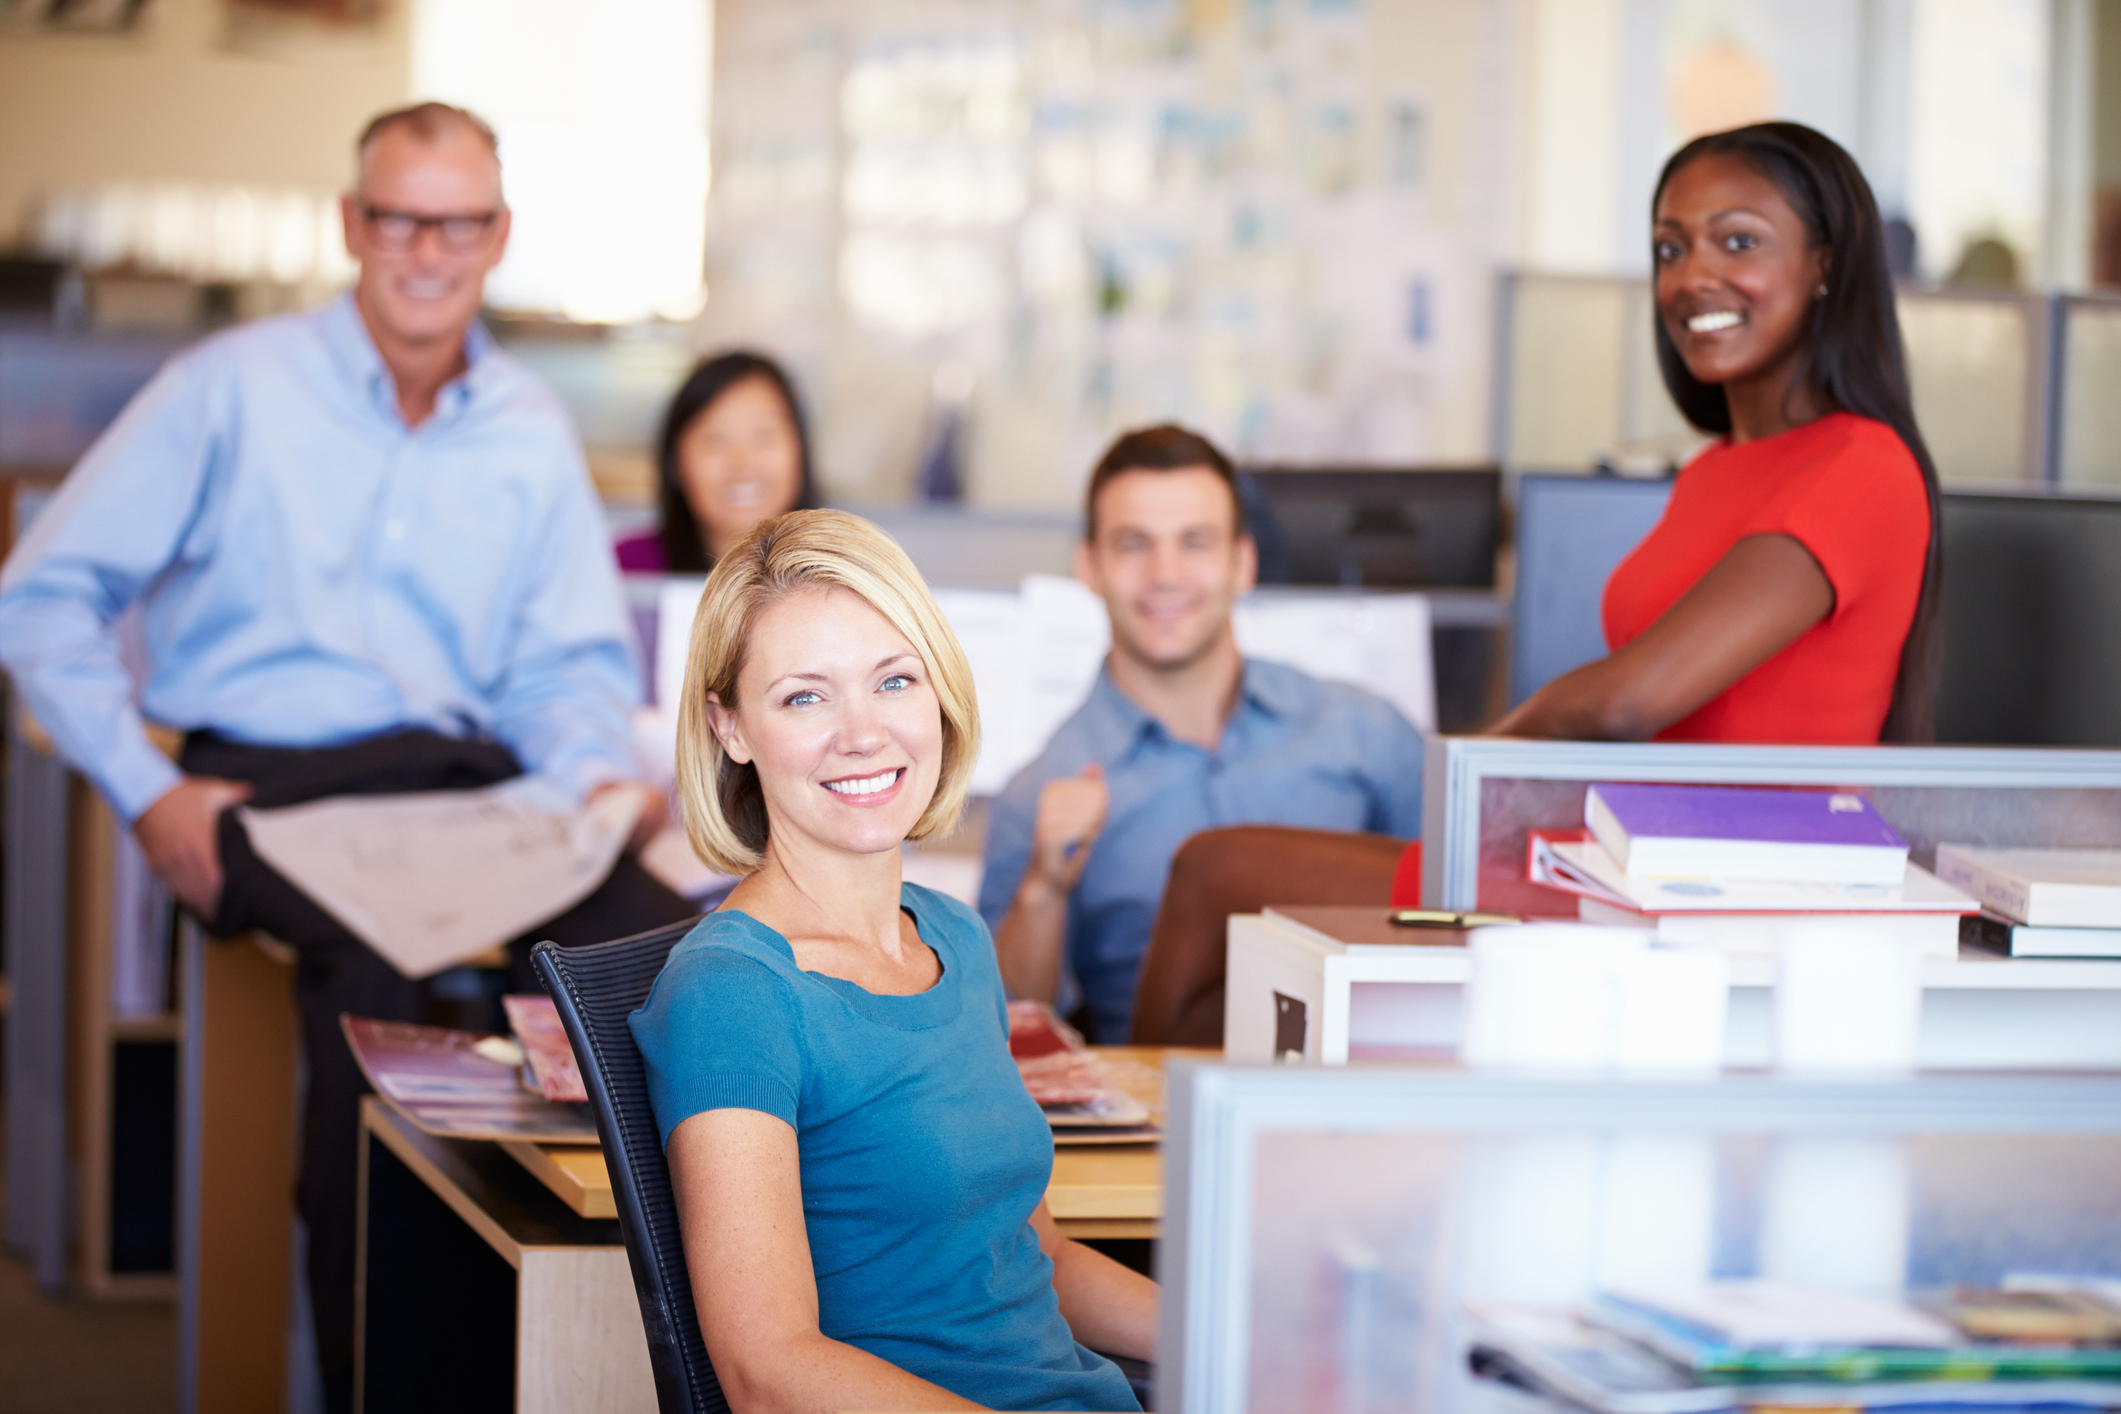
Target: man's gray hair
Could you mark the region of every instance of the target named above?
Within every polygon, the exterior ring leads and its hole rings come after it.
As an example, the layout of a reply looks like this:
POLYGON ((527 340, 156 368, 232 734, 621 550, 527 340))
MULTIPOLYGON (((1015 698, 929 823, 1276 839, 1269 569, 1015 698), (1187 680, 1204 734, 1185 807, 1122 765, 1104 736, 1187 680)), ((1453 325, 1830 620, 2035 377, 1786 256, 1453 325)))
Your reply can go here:
POLYGON ((495 133, 487 123, 469 110, 437 101, 426 101, 385 112, 372 119, 363 129, 356 142, 357 176, 373 145, 385 131, 400 127, 408 128, 412 135, 424 143, 435 143, 453 130, 469 132, 483 142, 499 166, 498 143, 495 133))

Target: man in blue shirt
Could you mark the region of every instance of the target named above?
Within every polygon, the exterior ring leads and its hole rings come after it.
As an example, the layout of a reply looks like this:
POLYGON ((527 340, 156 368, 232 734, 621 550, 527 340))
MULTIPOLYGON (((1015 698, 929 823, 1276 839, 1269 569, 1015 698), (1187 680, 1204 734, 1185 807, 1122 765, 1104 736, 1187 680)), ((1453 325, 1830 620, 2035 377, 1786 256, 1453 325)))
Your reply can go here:
POLYGON ((1075 551, 1077 576, 1105 600, 1111 625, 1111 650, 1087 700, 996 799, 989 826, 979 908, 994 933, 1002 974, 1013 995, 1088 1008, 1096 1041, 1124 1042, 1130 1029, 1136 981, 1172 856, 1187 836, 1221 825, 1264 823, 1415 837, 1420 832, 1422 745, 1418 732, 1387 702, 1355 687, 1318 681, 1290 667, 1240 656, 1232 627, 1232 606, 1254 583, 1258 559, 1243 525, 1231 463, 1209 441, 1179 427, 1163 426, 1123 435, 1094 469, 1087 492, 1085 537, 1075 551))
MULTIPOLYGON (((339 1012, 425 1022, 435 1001, 258 858, 230 805, 278 806, 338 794, 480 787, 528 770, 578 801, 612 790, 639 794, 647 827, 663 813, 659 795, 637 781, 628 728, 640 681, 616 570, 575 436, 558 400, 494 345, 476 321, 486 275, 502 256, 510 229, 492 132, 463 111, 431 103, 379 117, 359 139, 357 189, 343 200, 345 239, 361 270, 354 290, 326 308, 222 333, 170 362, 82 460, 0 573, 0 657, 63 755, 94 782, 134 832, 157 875, 220 936, 258 927, 295 946, 309 1076, 298 1203, 308 1225, 312 1297, 328 1404, 351 1403, 357 1102, 364 1086, 338 1029, 339 1012), (119 620, 135 614, 147 668, 137 692, 121 652, 119 620), (144 717, 188 734, 174 765, 147 738, 144 717)), ((594 942, 685 918, 694 910, 626 858, 592 897, 533 935, 594 942)))

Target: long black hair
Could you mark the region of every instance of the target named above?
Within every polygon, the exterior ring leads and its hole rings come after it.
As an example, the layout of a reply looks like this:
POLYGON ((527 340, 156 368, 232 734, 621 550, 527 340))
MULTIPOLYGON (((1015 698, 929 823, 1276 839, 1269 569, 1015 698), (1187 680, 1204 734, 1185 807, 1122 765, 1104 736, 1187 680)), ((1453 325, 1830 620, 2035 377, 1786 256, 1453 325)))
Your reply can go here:
MULTIPOLYGON (((1774 184, 1808 230, 1811 248, 1825 251, 1825 293, 1812 302, 1802 335, 1803 365, 1799 376, 1818 407, 1869 417, 1892 428, 1914 457, 1923 479, 1929 508, 1929 540, 1918 602, 1903 649, 1881 740, 1920 743, 1934 739, 1934 711, 1942 641, 1940 491, 1935 465, 1915 422, 1881 218, 1873 194, 1853 157, 1825 135, 1799 123, 1768 122, 1696 138, 1666 162, 1653 195, 1652 216, 1667 184, 1680 169, 1700 158, 1719 154, 1740 159, 1774 184)), ((1707 433, 1728 434, 1732 424, 1723 388, 1693 378, 1659 315, 1653 315, 1660 371, 1673 401, 1691 424, 1707 433)))
POLYGON ((711 357, 698 364, 674 396, 664 418, 658 441, 658 470, 661 537, 669 570, 676 573, 703 573, 712 568, 712 560, 684 490, 680 453, 683 436, 695 419, 730 388, 752 377, 766 378, 779 392, 794 429, 799 452, 799 484, 796 505, 780 509, 812 509, 818 505, 808 431, 802 406, 789 377, 775 361, 759 353, 739 349, 711 357))

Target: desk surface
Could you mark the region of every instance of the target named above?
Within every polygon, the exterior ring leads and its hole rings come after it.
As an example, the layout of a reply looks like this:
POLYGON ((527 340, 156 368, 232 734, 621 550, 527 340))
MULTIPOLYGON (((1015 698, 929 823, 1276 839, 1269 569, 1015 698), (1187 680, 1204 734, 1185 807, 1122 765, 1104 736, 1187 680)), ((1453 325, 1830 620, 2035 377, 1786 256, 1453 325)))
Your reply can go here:
MULTIPOLYGON (((1157 1236, 1162 1203, 1162 1164, 1159 1144, 1058 1144, 1047 1200, 1054 1218, 1068 1236, 1081 1238, 1141 1238, 1157 1236)), ((616 1208, 608 1170, 597 1146, 561 1145, 518 1141, 500 1146, 577 1214, 592 1219, 615 1218, 616 1208)), ((1221 1055, 1214 1051, 1184 1052, 1159 1048, 1099 1047, 1097 1052, 1113 1060, 1137 1063, 1115 1067, 1120 1076, 1151 1074, 1152 1081, 1138 1097, 1150 1106, 1155 1124, 1165 1120, 1160 1072, 1170 1054, 1221 1055)))
POLYGON ((596 1214, 561 1210, 521 1169, 502 1158, 494 1145, 482 1140, 446 1139, 424 1133, 382 1100, 370 1095, 362 1100, 361 1121, 372 1141, 384 1144, 511 1266, 520 1269, 526 1251, 623 1246, 616 1222, 592 1220, 596 1214))

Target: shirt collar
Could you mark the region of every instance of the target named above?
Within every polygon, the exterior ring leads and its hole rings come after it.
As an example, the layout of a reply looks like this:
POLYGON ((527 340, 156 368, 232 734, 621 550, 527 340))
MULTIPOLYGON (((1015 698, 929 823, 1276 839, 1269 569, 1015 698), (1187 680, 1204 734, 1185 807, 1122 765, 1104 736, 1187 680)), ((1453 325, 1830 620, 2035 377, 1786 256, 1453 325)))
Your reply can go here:
POLYGON ((1240 705, 1249 705, 1274 718, 1285 718, 1300 711, 1302 706, 1294 691, 1298 683, 1285 672, 1280 672, 1249 658, 1244 661, 1240 687, 1240 705))
POLYGON ((1123 754, 1138 744, 1146 733, 1163 731, 1160 723, 1118 689, 1111 677, 1108 664, 1101 666, 1085 705, 1094 739, 1115 756, 1123 754))
MULTIPOLYGON (((357 307, 352 289, 348 289, 325 307, 322 318, 326 342, 381 413, 395 421, 398 417, 394 382, 357 307)), ((493 338, 480 321, 474 319, 467 329, 464 342, 467 370, 443 386, 437 401, 436 419, 454 418, 489 381, 496 367, 487 356, 496 348, 493 338)))
MULTIPOLYGON (((1108 744, 1115 758, 1131 750, 1151 734, 1169 740, 1169 735, 1160 722, 1125 695, 1112 680, 1108 666, 1101 667, 1085 706, 1096 741, 1108 744)), ((1284 676, 1248 658, 1242 666, 1237 705, 1232 719, 1252 708, 1271 718, 1283 718, 1300 709, 1289 690, 1293 685, 1284 676)))

